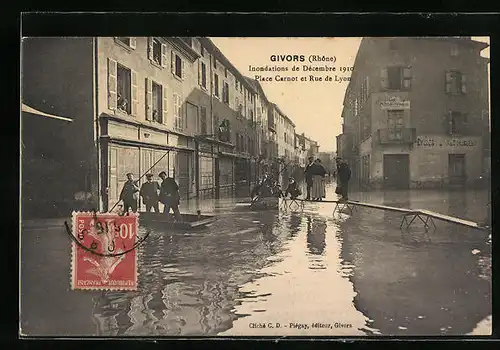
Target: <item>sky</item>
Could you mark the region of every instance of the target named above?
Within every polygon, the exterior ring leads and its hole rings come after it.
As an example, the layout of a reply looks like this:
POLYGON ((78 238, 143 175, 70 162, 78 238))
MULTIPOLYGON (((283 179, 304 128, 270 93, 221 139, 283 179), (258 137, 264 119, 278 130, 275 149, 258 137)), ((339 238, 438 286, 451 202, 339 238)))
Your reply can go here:
MULTIPOLYGON (((340 71, 341 67, 352 67, 362 38, 243 38, 239 37, 223 38, 211 38, 220 50, 243 75, 253 78, 257 75, 274 79, 276 75, 294 77, 314 75, 319 77, 332 76, 332 81, 303 82, 299 81, 288 82, 268 81, 260 81, 268 99, 277 104, 282 111, 296 124, 296 133, 302 133, 320 143, 320 151, 334 151, 336 147, 336 136, 341 133, 343 99, 349 81, 335 81, 335 77, 349 77, 350 73, 340 71), (272 55, 305 55, 306 62, 274 62, 270 59, 272 55), (279 66, 288 67, 288 72, 260 72, 250 71, 249 65, 256 67, 268 66, 272 67, 279 66), (320 67, 326 65, 337 68, 337 72, 302 72, 303 65, 320 67), (309 55, 315 55, 335 58, 335 62, 317 62, 311 63, 307 62, 309 55), (302 71, 297 72, 291 71, 292 67, 298 65, 302 71)), ((475 40, 482 41, 489 43, 489 37, 471 37, 475 40)), ((482 56, 489 57, 489 48, 483 51, 482 56)))

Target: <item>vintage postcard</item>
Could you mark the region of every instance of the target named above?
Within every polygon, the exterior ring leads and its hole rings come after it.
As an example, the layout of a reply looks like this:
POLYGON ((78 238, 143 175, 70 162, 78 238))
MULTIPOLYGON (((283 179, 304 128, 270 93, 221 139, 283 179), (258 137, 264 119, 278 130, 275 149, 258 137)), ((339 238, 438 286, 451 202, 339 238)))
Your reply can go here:
POLYGON ((21 171, 20 330, 21 336, 183 336, 227 337, 234 336, 326 336, 330 337, 492 335, 489 37, 154 37, 22 37, 21 171))

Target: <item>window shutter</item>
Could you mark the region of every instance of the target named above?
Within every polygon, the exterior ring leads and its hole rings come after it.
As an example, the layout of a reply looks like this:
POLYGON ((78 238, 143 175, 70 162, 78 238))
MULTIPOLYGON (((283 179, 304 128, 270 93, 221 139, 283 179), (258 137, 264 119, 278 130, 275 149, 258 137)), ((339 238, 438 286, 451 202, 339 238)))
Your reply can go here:
POLYGON ((148 49, 147 56, 148 54, 148 59, 153 60, 153 39, 152 37, 148 37, 148 49))
POLYGON ((162 67, 166 67, 167 65, 167 48, 166 44, 161 43, 161 65, 162 67))
POLYGON ((410 89, 411 87, 411 81, 412 77, 411 74, 411 69, 408 67, 404 68, 403 69, 403 87, 406 89, 410 89))
POLYGON ((445 119, 445 132, 450 135, 452 134, 452 111, 448 111, 447 115, 445 119))
POLYGON ((468 129, 468 117, 467 113, 463 113, 462 115, 461 132, 461 133, 465 135, 468 129))
POLYGON ((167 87, 163 85, 162 90, 163 105, 162 120, 163 124, 166 124, 167 122, 168 108, 168 96, 167 87))
POLYGON ((461 89, 462 93, 466 94, 465 93, 467 92, 466 85, 466 75, 464 74, 462 74, 461 81, 461 89))
POLYGON ((173 51, 171 51, 171 72, 175 74, 175 56, 173 51))
POLYGON ((108 108, 111 110, 115 110, 117 107, 117 63, 114 59, 108 58, 108 108))
POLYGON ((446 72, 445 77, 445 92, 447 93, 451 93, 451 87, 452 77, 452 73, 450 72, 446 72))
POLYGON ((152 121, 152 113, 153 109, 152 102, 152 80, 148 78, 146 78, 146 120, 152 121))
POLYGON ((135 49, 136 47, 136 37, 129 37, 130 39, 130 48, 135 49))
POLYGON ((200 85, 202 85, 201 73, 202 75, 201 66, 201 60, 198 60, 198 85, 202 86, 200 85))
POLYGON ((138 87, 137 76, 137 72, 131 70, 131 114, 135 116, 137 116, 138 98, 138 87))
POLYGON ((388 73, 387 68, 382 68, 380 72, 380 79, 381 89, 386 90, 388 89, 388 73))
POLYGON ((181 60, 181 78, 184 79, 185 77, 185 62, 182 58, 181 60))

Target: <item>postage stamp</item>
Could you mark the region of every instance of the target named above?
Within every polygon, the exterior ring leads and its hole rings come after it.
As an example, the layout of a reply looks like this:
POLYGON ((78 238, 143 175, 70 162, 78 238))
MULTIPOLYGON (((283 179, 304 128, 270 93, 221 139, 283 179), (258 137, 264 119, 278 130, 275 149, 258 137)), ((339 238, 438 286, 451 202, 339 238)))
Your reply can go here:
POLYGON ((137 253, 135 248, 137 240, 138 214, 123 215, 112 213, 73 212, 73 228, 72 232, 75 238, 72 244, 71 286, 73 290, 137 290, 137 253))

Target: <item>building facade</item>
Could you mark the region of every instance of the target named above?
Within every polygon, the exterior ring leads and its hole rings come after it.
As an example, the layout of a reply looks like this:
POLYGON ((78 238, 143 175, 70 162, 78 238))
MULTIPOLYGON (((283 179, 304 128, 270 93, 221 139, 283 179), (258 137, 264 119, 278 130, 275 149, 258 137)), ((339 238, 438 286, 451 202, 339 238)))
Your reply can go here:
POLYGON ((342 134, 337 137, 337 153, 350 163, 354 179, 361 187, 376 188, 411 188, 473 185, 482 175, 485 168, 484 153, 484 141, 488 126, 488 89, 487 60, 479 54, 488 45, 471 40, 469 36, 444 38, 363 38, 355 61, 354 68, 344 101, 342 134))
POLYGON ((208 38, 154 37, 87 37, 83 38, 33 38, 23 42, 23 62, 22 103, 43 112, 68 117, 69 123, 44 120, 24 111, 22 116, 23 166, 23 207, 35 212, 39 207, 54 207, 53 213, 76 209, 110 210, 119 201, 119 194, 129 172, 138 178, 148 172, 156 176, 163 170, 176 179, 183 200, 195 197, 217 197, 237 194, 246 195, 263 171, 274 167, 280 151, 291 158, 293 147, 293 124, 288 116, 280 131, 288 141, 278 138, 276 119, 284 116, 275 112, 277 106, 268 101, 259 83, 243 76, 208 38))

